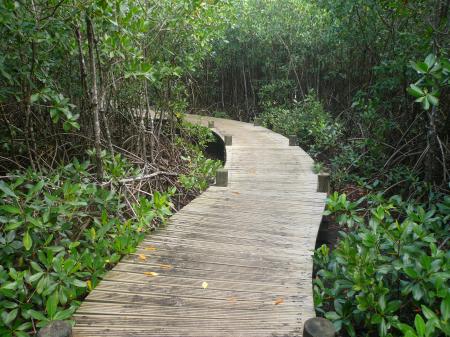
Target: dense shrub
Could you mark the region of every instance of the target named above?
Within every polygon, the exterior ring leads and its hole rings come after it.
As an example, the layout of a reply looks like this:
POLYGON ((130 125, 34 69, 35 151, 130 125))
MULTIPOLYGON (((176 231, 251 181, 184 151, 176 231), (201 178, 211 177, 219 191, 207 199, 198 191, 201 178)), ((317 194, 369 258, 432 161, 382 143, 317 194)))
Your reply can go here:
POLYGON ((326 215, 335 216, 337 222, 349 229, 340 233, 340 241, 332 251, 325 245, 317 250, 314 257, 316 266, 319 270, 314 283, 314 292, 316 309, 330 319, 341 333, 350 336, 427 336, 450 336, 450 256, 449 246, 450 196, 431 195, 429 205, 417 204, 402 200, 398 195, 387 199, 381 195, 373 195, 357 202, 350 202, 344 194, 335 193, 328 198, 326 215))
POLYGON ((222 165, 221 161, 208 158, 205 156, 204 152, 208 144, 215 141, 214 135, 210 129, 198 125, 183 121, 181 127, 184 137, 177 137, 177 143, 181 145, 183 144, 189 148, 188 155, 182 157, 182 160, 185 161, 190 169, 188 174, 181 174, 179 177, 179 181, 184 189, 197 192, 204 191, 213 180, 217 171, 222 165), (191 142, 185 142, 186 134, 191 142))
POLYGON ((264 125, 276 131, 285 135, 297 135, 301 146, 302 146, 314 157, 320 153, 324 154, 329 153, 338 145, 338 141, 342 131, 339 123, 332 120, 331 116, 324 108, 312 91, 304 100, 290 104, 278 106, 270 106, 262 113, 262 117, 264 125))
MULTIPOLYGON (((84 296, 97 285, 104 273, 120 260, 123 255, 133 252, 145 233, 166 221, 174 208, 171 198, 177 191, 175 187, 171 187, 165 192, 155 191, 130 198, 128 187, 123 188, 124 182, 143 177, 142 170, 118 154, 111 156, 102 151, 105 183, 99 183, 94 176, 95 168, 89 161, 81 162, 75 159, 70 164, 60 167, 52 172, 16 172, 0 183, 0 336, 26 337, 51 321, 70 319, 84 296)), ((220 161, 206 159, 201 151, 211 139, 210 131, 203 127, 186 126, 185 134, 176 141, 187 158, 194 158, 185 166, 186 176, 194 178, 194 183, 189 186, 182 184, 183 188, 204 190, 220 165, 220 161)))
POLYGON ((81 298, 91 289, 96 286, 103 273, 120 259, 122 255, 132 252, 156 218, 160 221, 170 215, 170 196, 174 192, 162 193, 156 192, 147 202, 134 205, 134 216, 127 209, 123 196, 115 189, 105 189, 97 185, 89 172, 92 168, 91 163, 74 160, 71 164, 61 167, 52 174, 44 176, 37 173, 28 172, 0 183, 0 222, 1 226, 0 239, 0 312, 1 310, 0 331, 1 336, 28 336, 28 332, 33 330, 32 319, 38 328, 53 320, 62 320, 70 318, 78 304, 75 300, 81 298))

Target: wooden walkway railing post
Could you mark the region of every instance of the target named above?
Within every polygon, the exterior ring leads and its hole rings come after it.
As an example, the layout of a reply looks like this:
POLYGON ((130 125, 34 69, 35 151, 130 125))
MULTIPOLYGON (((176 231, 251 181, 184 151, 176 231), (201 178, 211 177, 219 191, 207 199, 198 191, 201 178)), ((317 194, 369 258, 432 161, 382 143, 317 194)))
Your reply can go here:
POLYGON ((316 317, 315 318, 311 318, 306 321, 304 325, 303 333, 303 337, 335 337, 335 329, 333 324, 328 320, 324 318, 316 317))
POLYGON ((318 187, 317 192, 328 193, 330 192, 330 177, 329 173, 319 173, 318 176, 318 187))
POLYGON ((224 141, 226 146, 231 146, 232 144, 232 136, 230 135, 225 135, 224 137, 224 141))
POLYGON ((297 136, 295 135, 291 135, 288 137, 289 141, 289 146, 297 146, 299 145, 297 136))
POLYGON ((72 327, 68 322, 64 321, 54 321, 48 325, 40 330, 37 334, 36 336, 39 337, 72 337, 72 327))
POLYGON ((216 172, 216 186, 221 187, 227 187, 228 183, 228 170, 224 169, 218 169, 216 172))
POLYGON ((214 125, 214 121, 208 121, 208 128, 214 128, 215 126, 214 125))

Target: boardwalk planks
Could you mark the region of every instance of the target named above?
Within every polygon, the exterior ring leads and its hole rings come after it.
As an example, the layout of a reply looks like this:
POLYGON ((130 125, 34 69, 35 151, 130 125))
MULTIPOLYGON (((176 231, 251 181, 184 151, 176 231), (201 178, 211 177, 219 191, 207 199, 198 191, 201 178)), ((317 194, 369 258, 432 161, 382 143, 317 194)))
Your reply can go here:
POLYGON ((288 139, 262 127, 235 121, 195 116, 187 116, 193 122, 205 125, 212 120, 218 132, 232 136, 232 146, 227 146, 228 187, 213 186, 171 218, 167 227, 149 235, 135 253, 124 258, 86 299, 75 315, 74 337, 128 336, 223 337, 301 336, 302 323, 314 316, 311 280, 312 266, 312 255, 325 201, 325 194, 317 192, 317 176, 312 173, 313 160, 299 147, 289 145, 288 139))

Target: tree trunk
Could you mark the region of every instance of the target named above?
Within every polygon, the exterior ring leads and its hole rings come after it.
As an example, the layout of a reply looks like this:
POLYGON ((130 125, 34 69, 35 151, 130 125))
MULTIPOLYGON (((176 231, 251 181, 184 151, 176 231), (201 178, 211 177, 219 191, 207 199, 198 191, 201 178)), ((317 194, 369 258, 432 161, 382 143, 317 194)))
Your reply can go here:
MULTIPOLYGON (((87 89, 87 74, 85 61, 82 48, 82 38, 79 26, 74 26, 74 32, 76 37, 77 45, 79 56, 80 78, 82 90, 84 95, 81 99, 80 114, 80 119, 82 130, 88 125, 87 120, 86 112, 85 110, 86 106, 86 102, 90 100, 89 97, 89 92, 87 89)), ((84 131, 85 135, 89 136, 89 132, 84 131)))
POLYGON ((94 134, 94 141, 96 158, 97 178, 102 181, 103 178, 103 171, 101 155, 101 132, 99 115, 98 94, 97 83, 96 64, 94 54, 95 43, 94 38, 94 30, 93 25, 88 13, 86 13, 86 23, 87 33, 89 52, 89 63, 91 74, 91 84, 90 105, 90 109, 92 113, 93 118, 94 134))
MULTIPOLYGON (((153 157, 154 137, 154 115, 152 115, 151 111, 150 102, 150 98, 147 79, 146 81, 145 79, 145 95, 147 114, 146 122, 150 129, 149 150, 150 163, 153 163, 153 157)), ((156 116, 156 111, 155 114, 156 116)))
POLYGON ((434 105, 431 110, 427 112, 428 117, 427 134, 427 147, 428 145, 427 159, 425 162, 425 180, 429 182, 434 182, 435 173, 437 168, 438 158, 437 160, 438 150, 437 134, 436 125, 436 108, 434 105))

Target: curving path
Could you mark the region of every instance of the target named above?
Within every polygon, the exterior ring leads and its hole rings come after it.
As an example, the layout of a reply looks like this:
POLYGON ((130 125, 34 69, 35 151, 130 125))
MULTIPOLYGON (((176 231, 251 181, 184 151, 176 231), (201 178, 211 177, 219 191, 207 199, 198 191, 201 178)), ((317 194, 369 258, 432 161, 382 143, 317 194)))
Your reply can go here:
POLYGON ((134 254, 124 258, 86 299, 75 315, 74 337, 138 337, 142 336, 201 337, 227 336, 231 337, 300 336, 304 321, 314 315, 311 279, 312 269, 312 255, 325 201, 325 194, 317 192, 317 177, 312 172, 312 160, 300 147, 288 147, 288 139, 262 127, 235 121, 195 116, 187 116, 191 121, 207 125, 207 120, 214 120, 218 133, 233 135, 233 145, 227 147, 227 160, 226 167, 229 171, 229 187, 213 186, 171 218, 167 227, 149 235, 134 254), (139 258, 139 254, 144 254, 146 259, 139 258))

